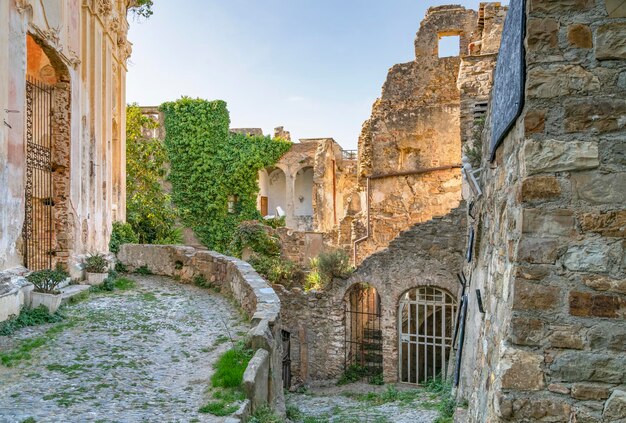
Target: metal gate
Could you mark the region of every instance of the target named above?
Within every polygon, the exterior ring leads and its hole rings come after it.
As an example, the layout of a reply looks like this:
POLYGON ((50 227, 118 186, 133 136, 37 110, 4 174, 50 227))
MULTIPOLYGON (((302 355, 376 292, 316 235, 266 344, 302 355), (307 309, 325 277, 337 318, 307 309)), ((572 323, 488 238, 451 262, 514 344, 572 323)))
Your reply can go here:
POLYGON ((283 356, 282 364, 283 368, 282 374, 283 378, 283 389, 289 389, 291 385, 291 372, 290 343, 290 332, 282 330, 283 356))
POLYGON ((453 321, 456 315, 457 304, 453 296, 441 289, 433 287, 423 287, 412 289, 403 294, 400 300, 398 315, 399 321, 399 354, 400 382, 416 384, 432 379, 445 376, 446 362, 450 353, 453 335, 453 321))
POLYGON ((25 139, 27 152, 26 157, 25 217, 23 230, 24 250, 24 262, 26 267, 32 270, 40 270, 52 267, 53 245, 53 209, 52 152, 52 87, 34 79, 27 79, 26 84, 26 116, 25 139))
POLYGON ((376 289, 365 284, 355 284, 349 291, 344 305, 345 325, 345 370, 367 377, 371 382, 374 377, 380 378, 382 374, 382 339, 380 298, 376 289))

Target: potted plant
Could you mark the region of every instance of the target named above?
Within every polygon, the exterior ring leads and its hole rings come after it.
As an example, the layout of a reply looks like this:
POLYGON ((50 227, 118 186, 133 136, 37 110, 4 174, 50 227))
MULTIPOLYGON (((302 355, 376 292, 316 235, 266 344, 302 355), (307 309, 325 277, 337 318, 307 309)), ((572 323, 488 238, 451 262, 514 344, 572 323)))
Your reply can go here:
POLYGON ((104 255, 100 254, 92 254, 87 257, 84 261, 84 270, 86 271, 87 279, 87 284, 92 285, 98 285, 102 284, 108 275, 108 270, 109 264, 104 255))
POLYGON ((61 292, 57 288, 69 275, 61 269, 55 270, 48 269, 34 272, 33 272, 25 278, 35 286, 31 296, 31 300, 30 304, 31 308, 36 308, 43 305, 51 314, 56 312, 60 306, 62 297, 61 292))

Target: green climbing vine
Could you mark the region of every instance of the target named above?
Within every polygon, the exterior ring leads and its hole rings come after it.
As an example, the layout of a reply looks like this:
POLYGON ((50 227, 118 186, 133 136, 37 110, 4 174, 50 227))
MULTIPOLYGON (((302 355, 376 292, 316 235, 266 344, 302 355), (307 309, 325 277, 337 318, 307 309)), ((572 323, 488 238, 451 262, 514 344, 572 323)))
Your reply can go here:
POLYGON ((174 102, 164 103, 161 107, 165 117, 164 122, 166 133, 165 143, 171 165, 169 178, 173 188, 172 197, 179 211, 182 222, 193 230, 196 235, 207 247, 222 252, 227 251, 234 232, 240 222, 261 218, 256 206, 256 199, 258 191, 257 179, 258 171, 274 164, 291 146, 291 142, 260 136, 249 136, 229 133, 230 121, 226 103, 220 100, 212 101, 184 97, 174 102), (228 208, 229 196, 236 196, 234 207, 230 213, 228 208))
MULTIPOLYGON (((163 143, 157 139, 146 137, 147 132, 158 127, 158 123, 149 117, 142 114, 141 109, 134 104, 127 107, 127 145, 126 149, 127 163, 127 221, 137 238, 135 242, 153 244, 173 244, 180 243, 182 239, 181 231, 175 227, 176 219, 176 211, 173 206, 169 195, 163 190, 162 183, 166 175, 167 154, 163 143)), ((123 229, 120 225, 119 230, 123 229)))

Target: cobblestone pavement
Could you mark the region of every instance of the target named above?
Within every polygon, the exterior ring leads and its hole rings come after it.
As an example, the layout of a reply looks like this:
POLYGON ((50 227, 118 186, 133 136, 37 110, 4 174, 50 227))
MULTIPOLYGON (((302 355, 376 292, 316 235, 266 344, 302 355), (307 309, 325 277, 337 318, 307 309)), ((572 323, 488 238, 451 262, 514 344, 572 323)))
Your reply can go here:
POLYGON ((92 294, 88 300, 65 308, 66 320, 56 324, 23 329, 11 337, 0 337, 0 352, 27 355, 10 367, 0 366, 0 423, 20 422, 32 416, 38 422, 221 422, 223 418, 198 413, 198 408, 206 403, 212 364, 222 352, 229 348, 231 335, 234 339, 245 334, 247 326, 237 311, 225 298, 194 286, 180 284, 164 277, 131 275, 137 284, 134 289, 106 294, 92 294), (44 343, 29 351, 33 344, 44 343))
POLYGON ((290 393, 285 400, 290 416, 298 415, 298 418, 291 418, 294 423, 308 422, 323 423, 434 423, 440 413, 433 409, 437 407, 438 398, 426 392, 414 394, 416 390, 406 390, 399 386, 399 392, 408 392, 406 396, 395 401, 379 404, 375 401, 368 401, 364 396, 371 395, 384 396, 389 387, 375 386, 359 383, 348 385, 313 389, 304 394, 290 393))

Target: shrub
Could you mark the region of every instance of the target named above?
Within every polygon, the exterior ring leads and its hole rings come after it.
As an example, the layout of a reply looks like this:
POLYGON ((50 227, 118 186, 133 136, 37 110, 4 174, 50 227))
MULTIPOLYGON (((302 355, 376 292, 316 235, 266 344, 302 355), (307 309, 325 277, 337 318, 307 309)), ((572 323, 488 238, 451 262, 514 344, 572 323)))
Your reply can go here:
POLYGON ((273 257, 253 256, 249 261, 255 270, 268 281, 273 284, 281 284, 288 288, 295 286, 301 285, 304 279, 304 272, 292 261, 278 257, 273 257))
POLYGON ((307 279, 305 289, 322 289, 332 282, 333 278, 347 278, 354 270, 350 263, 348 254, 345 251, 337 249, 326 252, 322 252, 318 257, 311 260, 310 264, 311 268, 311 272, 307 275, 307 279))
POLYGON ((112 252, 118 254, 120 245, 127 243, 137 243, 139 242, 138 238, 130 224, 123 222, 114 222, 109 245, 109 250, 112 252))
POLYGON ((353 364, 347 367, 347 368, 338 381, 337 385, 343 385, 359 381, 368 375, 368 370, 363 366, 357 364, 353 364))
POLYGON ((26 307, 22 308, 19 315, 10 319, 0 323, 0 336, 6 336, 11 335, 23 327, 33 326, 50 323, 55 323, 60 321, 64 318, 58 311, 51 315, 45 306, 40 306, 33 309, 26 307))
POLYGON ((33 272, 26 277, 29 282, 33 283, 36 292, 54 294, 58 293, 57 289, 58 285, 64 281, 69 275, 61 269, 53 270, 48 269, 44 270, 33 272))
POLYGON ((231 254, 241 258, 244 249, 249 248, 256 256, 277 257, 280 255, 280 242, 278 237, 272 232, 270 227, 256 220, 244 221, 240 223, 234 233, 229 246, 229 251, 231 254))
POLYGON ((104 255, 98 254, 92 254, 87 257, 84 261, 84 270, 90 273, 106 273, 109 264, 104 255))
POLYGON ((280 417, 276 415, 272 409, 266 405, 265 406, 259 407, 254 413, 248 421, 248 423, 281 423, 284 421, 280 417))
POLYGON ((163 245, 178 245, 183 243, 183 235, 182 228, 172 228, 170 231, 164 234, 160 237, 155 239, 152 244, 163 245))
POLYGON ((142 275, 152 275, 152 271, 146 266, 148 265, 144 265, 139 267, 135 270, 135 273, 142 275))

